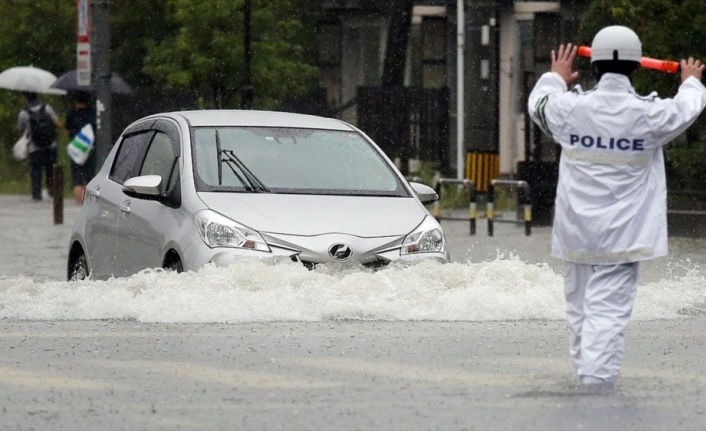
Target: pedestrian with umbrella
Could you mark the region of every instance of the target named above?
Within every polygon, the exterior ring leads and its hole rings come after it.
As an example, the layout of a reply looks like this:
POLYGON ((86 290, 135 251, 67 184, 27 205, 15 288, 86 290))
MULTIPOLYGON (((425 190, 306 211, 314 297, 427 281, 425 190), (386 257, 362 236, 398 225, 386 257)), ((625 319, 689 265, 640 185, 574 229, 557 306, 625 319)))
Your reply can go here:
POLYGON ((51 105, 42 103, 38 100, 37 93, 31 92, 23 92, 25 105, 18 115, 17 129, 21 136, 26 133, 29 138, 28 154, 30 172, 32 200, 42 201, 42 175, 44 175, 46 187, 49 196, 53 196, 52 174, 54 165, 58 162, 56 129, 62 126, 56 113, 51 105))
POLYGON ((18 115, 17 124, 17 129, 21 137, 26 134, 29 138, 28 153, 31 183, 31 190, 32 200, 42 201, 42 176, 44 175, 45 182, 49 196, 53 195, 52 180, 53 167, 57 162, 57 136, 56 129, 61 127, 61 122, 51 105, 39 102, 37 93, 60 94, 66 94, 65 90, 50 88, 56 78, 53 74, 42 69, 30 66, 26 67, 13 67, 0 73, 0 87, 16 91, 22 91, 24 106, 18 115))

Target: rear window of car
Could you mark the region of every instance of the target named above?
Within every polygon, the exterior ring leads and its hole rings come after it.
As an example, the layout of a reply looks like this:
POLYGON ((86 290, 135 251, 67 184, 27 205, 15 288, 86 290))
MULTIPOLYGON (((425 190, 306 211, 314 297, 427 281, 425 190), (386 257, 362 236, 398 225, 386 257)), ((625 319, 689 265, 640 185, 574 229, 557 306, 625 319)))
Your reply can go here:
POLYGON ((194 169, 198 180, 197 188, 201 191, 267 191, 276 193, 347 194, 397 196, 407 196, 406 190, 402 185, 397 175, 380 153, 363 136, 355 132, 310 129, 247 127, 200 127, 193 130, 194 169))

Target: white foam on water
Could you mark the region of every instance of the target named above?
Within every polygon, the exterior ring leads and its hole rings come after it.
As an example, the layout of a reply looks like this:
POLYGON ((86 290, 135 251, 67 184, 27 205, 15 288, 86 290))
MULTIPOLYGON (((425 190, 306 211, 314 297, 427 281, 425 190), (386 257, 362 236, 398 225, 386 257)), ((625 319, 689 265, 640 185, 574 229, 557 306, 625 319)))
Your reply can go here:
MULTIPOLYGON (((442 264, 427 262, 407 266, 395 265, 376 271, 325 265, 310 271, 295 262, 243 259, 228 267, 208 266, 199 271, 179 274, 156 270, 147 270, 128 278, 95 281, 38 283, 26 277, 0 278, 0 318, 23 320, 76 320, 121 319, 145 322, 222 322, 317 321, 337 319, 378 320, 481 321, 532 319, 564 320, 563 278, 547 265, 528 264, 513 256, 498 256, 495 260, 479 263, 456 263, 442 264)), ((688 267, 678 275, 668 274, 666 279, 639 286, 633 320, 674 319, 706 313, 706 277, 700 267, 688 267)))

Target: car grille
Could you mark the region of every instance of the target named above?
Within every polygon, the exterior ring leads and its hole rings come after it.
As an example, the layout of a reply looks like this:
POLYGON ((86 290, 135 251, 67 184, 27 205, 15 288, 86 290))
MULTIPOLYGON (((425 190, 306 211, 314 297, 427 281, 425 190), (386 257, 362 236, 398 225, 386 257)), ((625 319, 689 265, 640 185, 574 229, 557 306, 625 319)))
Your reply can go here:
MULTIPOLYGON (((376 260, 362 264, 360 265, 366 269, 377 270, 381 269, 387 266, 390 262, 388 259, 377 258, 376 260)), ((319 263, 315 262, 308 261, 302 260, 297 256, 291 256, 292 261, 300 263, 310 270, 314 269, 319 263)))

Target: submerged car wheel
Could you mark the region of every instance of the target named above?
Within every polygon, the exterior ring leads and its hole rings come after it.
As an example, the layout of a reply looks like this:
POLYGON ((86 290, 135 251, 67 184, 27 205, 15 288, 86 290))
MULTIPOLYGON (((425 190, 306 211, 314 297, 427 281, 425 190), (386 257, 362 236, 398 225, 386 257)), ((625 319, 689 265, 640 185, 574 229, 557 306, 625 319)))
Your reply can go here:
POLYGON ((169 271, 174 271, 178 273, 182 273, 184 271, 183 264, 181 260, 176 252, 171 252, 167 257, 163 266, 163 268, 169 271))
POLYGON ((90 273, 89 270, 87 260, 84 254, 80 253, 73 262, 70 267, 68 278, 69 281, 76 281, 88 279, 90 273))

